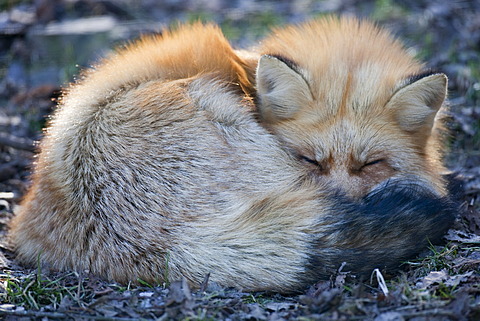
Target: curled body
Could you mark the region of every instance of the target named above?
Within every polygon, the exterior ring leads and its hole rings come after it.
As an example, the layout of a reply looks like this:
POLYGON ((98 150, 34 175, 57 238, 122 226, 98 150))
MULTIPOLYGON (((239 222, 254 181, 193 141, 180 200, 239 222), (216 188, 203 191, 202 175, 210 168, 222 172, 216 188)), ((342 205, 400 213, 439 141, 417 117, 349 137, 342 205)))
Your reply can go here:
POLYGON ((57 269, 85 271, 120 282, 138 281, 163 282, 185 277, 192 285, 199 285, 207 274, 219 284, 248 290, 299 291, 315 281, 329 277, 345 262, 345 269, 357 275, 369 275, 374 268, 395 270, 403 260, 413 257, 429 243, 438 241, 454 219, 456 207, 449 199, 441 174, 437 113, 442 107, 446 93, 446 77, 442 74, 424 74, 423 68, 387 32, 352 18, 329 18, 277 30, 252 51, 234 51, 216 26, 196 24, 139 41, 118 52, 87 73, 66 92, 45 133, 33 173, 31 187, 11 225, 10 235, 20 261, 33 264, 38 258, 57 269))

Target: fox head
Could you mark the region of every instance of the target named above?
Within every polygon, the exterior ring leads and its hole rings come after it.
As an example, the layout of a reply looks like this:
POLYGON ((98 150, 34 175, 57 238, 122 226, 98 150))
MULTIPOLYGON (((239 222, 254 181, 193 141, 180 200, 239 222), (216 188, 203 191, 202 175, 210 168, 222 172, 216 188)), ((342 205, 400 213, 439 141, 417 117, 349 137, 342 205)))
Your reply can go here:
POLYGON ((313 79, 314 72, 303 68, 295 62, 278 56, 263 55, 259 61, 256 77, 259 113, 266 127, 278 137, 304 168, 306 173, 322 184, 338 189, 353 197, 362 197, 378 184, 394 177, 409 177, 433 185, 433 190, 439 191, 441 185, 431 181, 439 176, 434 165, 438 157, 429 158, 428 154, 434 135, 435 117, 445 100, 447 88, 447 76, 439 73, 427 74, 395 79, 384 73, 379 75, 374 64, 363 64, 359 67, 341 72, 325 72, 325 79, 313 79))

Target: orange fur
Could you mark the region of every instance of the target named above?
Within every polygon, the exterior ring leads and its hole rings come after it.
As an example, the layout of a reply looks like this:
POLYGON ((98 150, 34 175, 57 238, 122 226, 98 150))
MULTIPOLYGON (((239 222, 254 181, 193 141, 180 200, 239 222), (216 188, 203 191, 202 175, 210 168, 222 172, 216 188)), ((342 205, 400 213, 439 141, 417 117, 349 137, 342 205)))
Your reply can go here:
MULTIPOLYGON (((285 96, 294 101, 301 101, 305 95, 303 91, 311 91, 312 99, 296 108, 294 116, 266 125, 300 154, 321 163, 323 180, 346 191, 352 196, 362 196, 375 185, 387 178, 408 173, 421 177, 435 188, 438 193, 445 195, 444 183, 438 173, 447 172, 439 161, 441 157, 438 141, 437 128, 432 131, 431 125, 425 124, 425 132, 401 129, 400 111, 405 110, 405 116, 417 113, 400 104, 396 109, 388 107, 391 97, 406 85, 409 78, 423 72, 423 65, 408 54, 401 43, 391 37, 389 33, 368 22, 346 17, 342 18, 329 17, 321 20, 274 30, 273 34, 262 42, 259 52, 264 55, 278 56, 295 64, 294 70, 307 82, 301 94, 298 86, 285 89, 285 96), (376 160, 386 160, 362 171, 357 171, 361 166, 376 160)), ((441 102, 430 111, 434 117, 445 98, 446 83, 435 90, 441 102)), ((416 97, 413 91, 409 96, 416 97)), ((420 114, 420 123, 424 121, 420 114)), ((425 112, 430 112, 426 105, 425 112)))
POLYGON ((66 92, 45 133, 32 179, 32 185, 11 225, 10 235, 20 261, 32 264, 38 259, 56 269, 85 271, 120 282, 136 281, 163 282, 185 277, 193 286, 201 283, 208 272, 214 282, 247 290, 298 291, 321 278, 328 278, 341 265, 359 275, 369 275, 374 268, 393 270, 432 241, 438 240, 452 221, 453 216, 439 171, 443 169, 437 152, 430 147, 437 144, 435 114, 443 103, 446 78, 441 74, 427 76, 416 81, 406 78, 420 71, 423 65, 410 58, 399 43, 373 25, 353 19, 328 18, 275 31, 257 51, 234 51, 216 26, 196 24, 139 40, 105 59, 66 92))
MULTIPOLYGON (((232 85, 237 86, 244 90, 247 95, 253 91, 253 75, 246 72, 247 65, 232 48, 218 27, 212 24, 204 25, 200 23, 189 25, 181 25, 172 30, 164 30, 161 35, 146 36, 128 45, 105 59, 97 66, 85 74, 82 81, 82 88, 88 88, 91 93, 90 101, 100 101, 105 94, 115 89, 156 79, 173 80, 192 77, 201 74, 214 73, 232 85)), ((69 90, 75 90, 75 86, 69 90)))

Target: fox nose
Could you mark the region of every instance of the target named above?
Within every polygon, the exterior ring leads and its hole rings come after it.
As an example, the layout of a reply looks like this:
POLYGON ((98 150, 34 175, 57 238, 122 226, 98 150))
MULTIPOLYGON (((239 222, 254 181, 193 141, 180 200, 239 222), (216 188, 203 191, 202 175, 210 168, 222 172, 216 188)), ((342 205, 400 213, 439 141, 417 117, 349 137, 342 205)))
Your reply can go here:
POLYGON ((339 191, 347 196, 352 198, 357 199, 361 198, 366 195, 371 188, 370 184, 368 182, 364 182, 357 176, 349 174, 347 170, 343 169, 336 169, 330 171, 329 176, 329 186, 334 189, 339 191))

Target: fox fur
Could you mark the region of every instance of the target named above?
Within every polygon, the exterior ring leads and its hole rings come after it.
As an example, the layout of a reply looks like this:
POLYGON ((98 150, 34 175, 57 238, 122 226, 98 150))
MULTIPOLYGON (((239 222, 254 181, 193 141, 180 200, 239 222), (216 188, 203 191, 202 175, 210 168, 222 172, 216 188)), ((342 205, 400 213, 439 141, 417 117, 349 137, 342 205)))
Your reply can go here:
POLYGON ((389 33, 363 20, 330 17, 276 30, 251 51, 235 51, 216 26, 196 23, 139 40, 107 58, 67 89, 44 135, 32 176, 32 185, 11 225, 10 236, 19 260, 27 264, 39 259, 55 269, 85 271, 119 282, 142 280, 153 283, 185 278, 194 286, 200 284, 206 275, 222 286, 284 292, 300 291, 317 280, 329 278, 345 261, 344 269, 360 276, 369 275, 374 267, 394 271, 402 261, 414 257, 431 242, 439 241, 454 219, 456 206, 449 198, 442 175, 438 113, 445 101, 447 80, 444 74, 428 73, 389 33))

